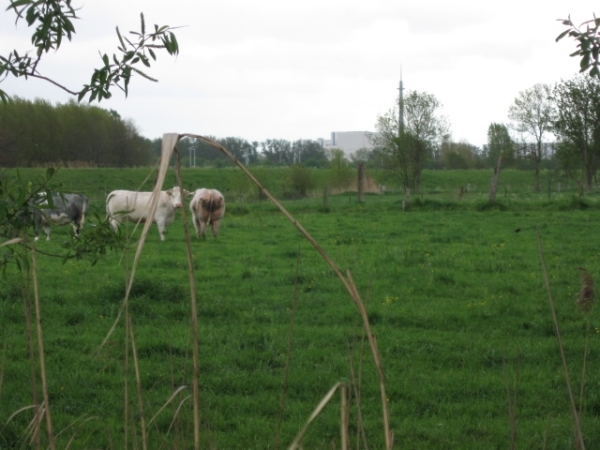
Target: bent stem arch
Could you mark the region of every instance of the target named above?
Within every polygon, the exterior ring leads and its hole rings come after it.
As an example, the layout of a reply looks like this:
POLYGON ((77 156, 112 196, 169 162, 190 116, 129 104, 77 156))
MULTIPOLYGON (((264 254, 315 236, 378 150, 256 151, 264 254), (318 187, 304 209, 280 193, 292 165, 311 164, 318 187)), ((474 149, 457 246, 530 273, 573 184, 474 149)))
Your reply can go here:
POLYGON ((389 427, 389 416, 385 388, 385 380, 379 352, 375 337, 372 333, 366 310, 351 275, 348 270, 345 276, 335 263, 318 243, 269 191, 264 188, 261 184, 243 164, 224 147, 217 142, 203 136, 188 133, 184 134, 164 133, 163 138, 163 151, 169 145, 165 143, 172 143, 171 153, 179 138, 188 137, 198 139, 210 145, 223 153, 246 174, 249 179, 259 188, 260 192, 267 196, 280 211, 302 234, 322 257, 337 275, 357 307, 361 316, 364 328, 369 341, 379 380, 386 448, 390 450, 393 444, 393 436, 389 427))

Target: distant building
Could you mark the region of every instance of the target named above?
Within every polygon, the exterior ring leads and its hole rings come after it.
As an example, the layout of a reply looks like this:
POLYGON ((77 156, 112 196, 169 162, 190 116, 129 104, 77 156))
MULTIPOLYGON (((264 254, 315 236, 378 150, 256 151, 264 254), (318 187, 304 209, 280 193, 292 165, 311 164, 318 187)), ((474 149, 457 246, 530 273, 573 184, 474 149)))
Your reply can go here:
POLYGON ((355 153, 358 149, 367 149, 372 150, 374 146, 369 137, 371 133, 364 131, 345 131, 341 132, 331 132, 331 139, 318 139, 318 140, 324 149, 331 149, 336 148, 341 150, 348 156, 355 153))

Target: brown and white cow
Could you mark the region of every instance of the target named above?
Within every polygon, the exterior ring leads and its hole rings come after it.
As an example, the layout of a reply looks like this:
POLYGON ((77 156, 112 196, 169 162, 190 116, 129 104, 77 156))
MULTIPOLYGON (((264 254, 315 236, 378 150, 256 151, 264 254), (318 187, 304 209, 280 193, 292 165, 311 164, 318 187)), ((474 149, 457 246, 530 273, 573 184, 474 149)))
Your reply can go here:
MULTIPOLYGON (((118 227, 124 220, 128 220, 132 222, 146 222, 148 219, 151 201, 153 192, 141 192, 122 190, 114 190, 107 197, 106 205, 107 217, 109 219, 112 229, 116 232, 118 227)), ((159 197, 155 213, 152 221, 157 224, 161 240, 165 241, 165 235, 166 227, 173 222, 176 209, 182 207, 182 197, 180 189, 177 186, 172 189, 159 192, 159 197)), ((183 196, 188 195, 189 191, 183 190, 183 196)))
POLYGON ((217 189, 210 189, 202 188, 196 190, 190 203, 190 209, 192 214, 194 226, 196 230, 197 237, 205 237, 207 224, 211 225, 213 237, 217 237, 219 232, 220 222, 224 215, 225 211, 225 201, 223 196, 217 189))

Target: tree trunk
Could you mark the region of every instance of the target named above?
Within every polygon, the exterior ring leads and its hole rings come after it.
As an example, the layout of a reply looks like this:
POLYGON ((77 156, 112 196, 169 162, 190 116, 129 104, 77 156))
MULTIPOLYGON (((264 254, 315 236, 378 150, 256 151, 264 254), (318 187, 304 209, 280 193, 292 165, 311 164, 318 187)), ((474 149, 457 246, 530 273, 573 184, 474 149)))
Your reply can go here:
POLYGON ((491 184, 489 195, 489 201, 490 203, 495 202, 500 172, 502 159, 502 156, 499 156, 494 172, 492 179, 491 184))

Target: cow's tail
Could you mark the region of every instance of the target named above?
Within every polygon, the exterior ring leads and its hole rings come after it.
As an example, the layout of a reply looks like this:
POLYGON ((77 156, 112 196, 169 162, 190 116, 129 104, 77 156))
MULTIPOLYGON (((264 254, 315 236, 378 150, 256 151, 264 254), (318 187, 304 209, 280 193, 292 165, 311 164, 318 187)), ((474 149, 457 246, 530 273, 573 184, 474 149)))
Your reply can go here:
POLYGON ((208 207, 209 213, 209 218, 207 223, 210 224, 212 224, 213 206, 213 197, 211 194, 209 202, 209 209, 208 207))

